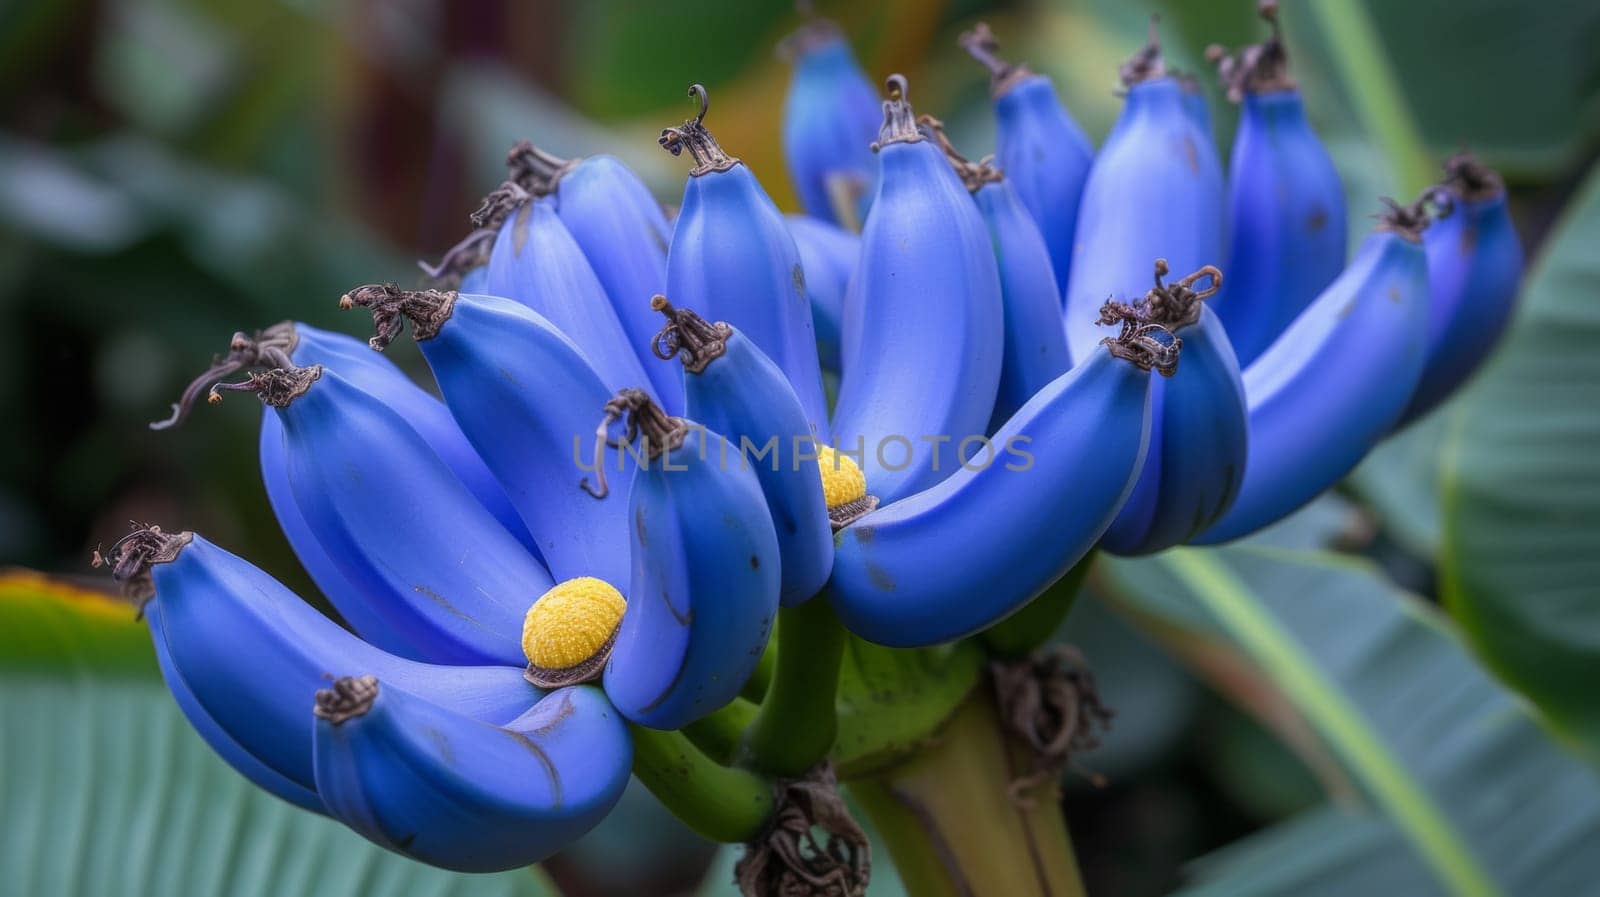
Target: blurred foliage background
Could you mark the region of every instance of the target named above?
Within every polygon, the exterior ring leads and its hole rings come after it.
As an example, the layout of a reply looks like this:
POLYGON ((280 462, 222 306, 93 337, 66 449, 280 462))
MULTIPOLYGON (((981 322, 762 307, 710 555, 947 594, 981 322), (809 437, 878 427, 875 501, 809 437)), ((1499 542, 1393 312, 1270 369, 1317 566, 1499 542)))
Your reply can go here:
MULTIPOLYGON (((685 166, 655 147, 656 132, 692 113, 683 87, 699 80, 711 89, 710 124, 726 148, 747 160, 782 207, 796 207, 779 152, 778 121, 788 72, 772 48, 800 19, 785 0, 539 0, 12 0, 0 9, 0 402, 7 433, 0 445, 0 567, 27 567, 99 589, 87 566, 88 551, 138 518, 196 530, 246 554, 309 597, 316 594, 276 530, 255 470, 257 407, 242 399, 200 412, 178 433, 146 429, 235 332, 290 318, 360 334, 363 321, 337 312, 336 297, 355 282, 419 279, 414 259, 433 257, 462 235, 477 197, 499 182, 504 149, 524 136, 559 154, 616 153, 673 203, 685 166)), ((1592 0, 1407 0, 1283 0, 1286 33, 1310 111, 1349 184, 1352 229, 1363 232, 1380 193, 1406 194, 1431 177, 1434 161, 1465 143, 1506 173, 1523 239, 1532 257, 1575 192, 1600 140, 1600 12, 1592 0)), ((1092 892, 1131 895, 1167 893, 1189 860, 1322 800, 1326 783, 1250 716, 1219 698, 1126 621, 1140 613, 1087 601, 1068 624, 1120 715, 1108 744, 1080 762, 1110 785, 1070 787, 1066 803, 1092 892)), ((1002 39, 1006 55, 1053 75, 1067 105, 1097 142, 1118 113, 1115 66, 1142 42, 1149 14, 1159 12, 1170 59, 1202 76, 1225 143, 1233 117, 1202 60, 1205 44, 1260 40, 1253 0, 944 0, 815 4, 846 27, 869 74, 907 73, 918 109, 945 117, 961 147, 978 154, 992 142, 985 73, 955 47, 957 33, 984 18, 1002 39)), ((1441 518, 1440 447, 1456 417, 1447 412, 1381 449, 1337 496, 1323 501, 1281 538, 1326 541, 1376 560, 1399 585, 1432 599, 1449 522, 1441 518)), ((550 868, 570 894, 689 892, 712 856, 641 794, 550 868)), ((83 670, 80 662, 19 641, 0 645, 6 669, 83 670)), ((136 646, 127 665, 91 663, 97 677, 149 675, 136 646)), ((186 738, 169 711, 150 737, 186 738)), ((29 596, 54 586, 12 576, 11 591, 29 596)), ((393 354, 418 371, 414 347, 402 340, 393 354)))

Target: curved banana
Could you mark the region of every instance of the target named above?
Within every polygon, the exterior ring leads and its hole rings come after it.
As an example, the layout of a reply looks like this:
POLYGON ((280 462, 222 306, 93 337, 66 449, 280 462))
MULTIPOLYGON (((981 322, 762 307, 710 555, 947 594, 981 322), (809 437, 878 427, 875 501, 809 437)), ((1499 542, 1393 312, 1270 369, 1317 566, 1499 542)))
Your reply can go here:
MULTIPOLYGON (((371 309, 377 330, 371 344, 382 349, 399 335, 406 319, 455 419, 507 491, 556 581, 590 575, 612 583, 626 582, 630 569, 626 514, 619 502, 596 502, 579 489, 596 414, 611 395, 576 345, 544 318, 509 299, 435 291, 402 291, 392 285, 367 285, 351 290, 340 305, 371 309)), ((539 592, 530 582, 528 598, 539 592)))
POLYGON ((1144 456, 1150 432, 1150 368, 1171 374, 1181 345, 1158 326, 1124 319, 1123 332, 1036 394, 977 452, 965 452, 970 462, 936 486, 863 515, 840 532, 828 595, 845 626, 864 639, 893 647, 926 646, 969 636, 1020 609, 1066 572, 1094 546, 1127 496, 1144 456))
POLYGON ((1249 408, 1249 454, 1237 500, 1224 516, 1193 541, 1209 545, 1242 537, 1284 517, 1338 481, 1391 429, 1404 409, 1421 374, 1426 353, 1429 290, 1427 258, 1421 240, 1429 215, 1420 202, 1407 208, 1391 204, 1381 218, 1378 232, 1367 237, 1349 266, 1242 375, 1249 408))
POLYGON ((1141 321, 1163 325, 1183 342, 1183 363, 1173 375, 1152 383, 1150 445, 1135 487, 1100 544, 1108 551, 1120 555, 1148 554, 1181 544, 1217 520, 1236 499, 1247 458, 1248 412, 1239 366, 1220 319, 1201 301, 1215 293, 1224 283, 1221 272, 1209 265, 1169 285, 1161 281, 1168 271, 1165 259, 1155 263, 1155 285, 1130 312, 1141 321), (1196 288, 1201 281, 1209 281, 1205 290, 1196 288))
POLYGON ((202 706, 176 667, 161 633, 164 629, 158 603, 149 603, 143 609, 143 615, 152 633, 156 658, 164 681, 183 714, 205 743, 231 767, 255 785, 292 804, 320 814, 328 813, 321 798, 312 790, 297 783, 263 763, 242 746, 202 706))
POLYGON ((520 666, 443 666, 406 660, 370 646, 315 610, 263 571, 191 532, 171 534, 149 526, 139 527, 110 550, 105 557, 130 598, 146 604, 146 618, 161 655, 198 707, 250 757, 305 792, 316 789, 311 760, 311 720, 305 709, 317 689, 326 685, 327 677, 373 672, 420 696, 485 722, 500 724, 518 717, 543 694, 527 682, 520 666))
POLYGON ((778 542, 781 565, 780 602, 785 606, 800 604, 814 596, 826 581, 832 564, 833 544, 829 515, 815 467, 816 451, 804 412, 779 368, 741 333, 726 323, 710 324, 691 310, 675 308, 659 295, 652 304, 668 321, 657 337, 657 354, 682 361, 689 417, 729 441, 730 464, 753 469, 762 488, 778 542))
POLYGON ((1426 415, 1467 381, 1486 359, 1504 331, 1514 309, 1523 268, 1523 252, 1508 209, 1503 181, 1497 173, 1478 162, 1470 153, 1457 154, 1445 163, 1446 177, 1441 186, 1454 208, 1424 233, 1432 297, 1426 362, 1419 382, 1398 427, 1426 415))
POLYGON ((805 274, 820 365, 825 373, 838 374, 841 369, 840 344, 843 308, 849 282, 859 260, 861 243, 858 235, 815 217, 797 214, 785 216, 788 228, 795 241, 805 274))
POLYGON ((828 420, 805 277, 799 252, 782 216, 750 170, 740 160, 727 156, 701 122, 709 106, 703 86, 691 86, 689 95, 700 100, 699 114, 678 127, 662 130, 660 144, 675 156, 687 149, 695 164, 689 173, 667 260, 667 292, 678 302, 712 320, 726 321, 739 329, 785 372, 818 438, 826 440, 828 420))
POLYGON ((950 475, 957 467, 949 448, 967 437, 986 433, 999 383, 1004 347, 1004 310, 995 255, 983 218, 941 152, 917 127, 902 75, 891 75, 878 147, 882 177, 863 233, 860 263, 846 298, 842 338, 842 379, 833 421, 836 444, 859 457, 874 491, 885 503, 913 494, 950 475))
MULTIPOLYGON (((452 419, 448 409, 388 360, 354 338, 287 320, 253 334, 235 333, 228 353, 191 383, 167 420, 151 425, 160 430, 179 424, 214 383, 235 372, 256 368, 325 366, 400 413, 496 519, 529 550, 535 550, 533 541, 504 491, 452 419)), ((288 542, 321 591, 363 637, 387 650, 418 657, 409 641, 395 634, 383 616, 371 613, 372 600, 340 572, 299 510, 289 488, 282 429, 276 415, 264 407, 259 443, 260 470, 269 501, 288 542)))
POLYGON ((951 165, 972 194, 990 234, 1000 280, 1004 320, 1004 342, 1002 368, 994 410, 986 432, 994 432, 1035 393, 1071 367, 1064 333, 1060 325, 1060 302, 1049 251, 1037 225, 1012 189, 1010 177, 984 160, 975 163, 962 156, 950 142, 940 121, 924 114, 918 120, 924 132, 940 146, 951 165))
POLYGON ((1269 40, 1229 56, 1219 46, 1208 49, 1208 56, 1217 62, 1229 98, 1242 106, 1230 164, 1229 206, 1230 240, 1226 284, 1213 303, 1242 366, 1251 364, 1339 273, 1345 264, 1347 233, 1344 189, 1331 159, 1306 118, 1301 96, 1289 72, 1273 5, 1261 12, 1273 28, 1269 40))
POLYGON ((783 150, 792 182, 806 212, 821 220, 858 232, 877 177, 877 164, 869 148, 880 119, 875 91, 856 61, 845 36, 833 22, 814 17, 779 45, 779 52, 794 65, 783 112, 783 150))
POLYGON ((391 633, 411 646, 413 654, 438 663, 516 663, 522 655, 515 636, 529 600, 553 583, 544 568, 479 505, 403 417, 331 370, 317 366, 274 370, 215 388, 249 390, 275 411, 281 423, 289 489, 305 522, 345 579, 357 587, 368 603, 363 613, 388 623, 391 633))
POLYGON ((1194 271, 1223 259, 1223 179, 1212 141, 1190 114, 1184 86, 1167 71, 1152 23, 1149 43, 1120 69, 1127 92, 1123 111, 1094 161, 1080 204, 1076 250, 1065 300, 1065 326, 1073 359, 1084 357, 1100 338, 1094 323, 1100 306, 1108 300, 1130 303, 1145 293, 1152 259, 1166 258, 1174 271, 1194 271))
POLYGON ((1095 155, 1091 142, 1061 102, 1049 78, 1035 73, 1024 64, 1007 62, 998 56, 998 41, 984 22, 959 37, 959 44, 989 71, 997 127, 996 152, 999 167, 1040 231, 1053 268, 1058 308, 1067 286, 1074 253, 1079 203, 1095 155))
MULTIPOLYGON (((741 466, 725 439, 697 424, 667 416, 640 390, 624 390, 606 406, 605 425, 626 417, 624 452, 640 457, 627 502, 633 558, 628 604, 604 673, 605 692, 622 714, 635 723, 657 729, 676 729, 726 705, 737 696, 762 656, 778 605, 781 553, 756 473, 741 466)), ((609 491, 602 471, 595 495, 605 502, 609 491)))
POLYGON ((315 694, 313 749, 317 787, 331 814, 378 845, 429 864, 462 872, 493 872, 526 866, 545 859, 597 824, 616 805, 629 779, 633 748, 625 722, 595 688, 575 687, 553 691, 519 718, 498 726, 477 721, 407 692, 387 679, 369 676, 340 678, 315 694))
MULTIPOLYGON (((598 155, 572 160, 559 159, 524 141, 513 147, 508 157, 513 179, 535 196, 552 195, 557 216, 588 261, 610 301, 634 354, 640 358, 652 389, 671 414, 682 410, 682 383, 676 370, 650 363, 647 353, 660 322, 649 306, 649 299, 666 288, 666 257, 672 230, 660 207, 638 176, 613 155, 598 155)), ((469 288, 464 280, 460 293, 491 292, 481 288, 469 288)))
MULTIPOLYGON (((508 181, 490 195, 476 215, 478 221, 504 216, 489 258, 486 293, 520 302, 543 317, 575 343, 594 370, 611 389, 649 384, 640 358, 594 269, 558 215, 554 196, 534 197, 513 181, 508 181)), ((648 294, 636 301, 648 302, 648 294)))

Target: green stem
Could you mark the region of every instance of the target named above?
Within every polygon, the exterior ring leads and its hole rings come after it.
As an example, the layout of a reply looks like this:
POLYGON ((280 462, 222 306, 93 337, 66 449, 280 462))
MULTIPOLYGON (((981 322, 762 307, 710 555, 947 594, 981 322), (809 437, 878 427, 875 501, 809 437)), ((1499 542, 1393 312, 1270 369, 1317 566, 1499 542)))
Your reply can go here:
POLYGON ((1015 659, 1027 656, 1042 646, 1054 635, 1074 605, 1098 551, 1094 548, 1047 590, 1017 612, 995 624, 981 634, 980 638, 991 654, 1002 659, 1015 659))
POLYGON ((1026 767, 1026 749, 1004 734, 990 688, 978 689, 949 722, 936 741, 904 763, 877 775, 847 783, 850 793, 867 814, 889 853, 908 893, 924 897, 964 897, 998 895, 1009 897, 1082 897, 1085 893, 1067 829, 1052 784, 1025 795, 1026 803, 1012 800, 1008 785, 1026 767))
POLYGON ((761 708, 746 734, 741 764, 781 778, 798 778, 824 759, 833 745, 837 733, 836 694, 846 635, 825 595, 816 597, 804 604, 780 610, 776 667, 761 708))
POLYGON ((693 745, 719 764, 732 765, 739 753, 746 731, 755 720, 759 709, 757 705, 743 698, 736 698, 732 703, 719 710, 685 726, 681 730, 693 745))
POLYGON ((774 792, 770 781, 749 771, 721 766, 706 757, 681 732, 656 730, 634 725, 631 729, 634 747, 633 773, 671 812, 704 837, 723 843, 743 843, 753 840, 762 833, 774 809, 774 792))
POLYGON ((1381 39, 1363 3, 1353 0, 1315 0, 1306 6, 1317 19, 1335 65, 1364 128, 1380 145, 1393 166, 1403 196, 1413 196, 1434 182, 1436 168, 1408 109, 1404 91, 1383 48, 1381 39))

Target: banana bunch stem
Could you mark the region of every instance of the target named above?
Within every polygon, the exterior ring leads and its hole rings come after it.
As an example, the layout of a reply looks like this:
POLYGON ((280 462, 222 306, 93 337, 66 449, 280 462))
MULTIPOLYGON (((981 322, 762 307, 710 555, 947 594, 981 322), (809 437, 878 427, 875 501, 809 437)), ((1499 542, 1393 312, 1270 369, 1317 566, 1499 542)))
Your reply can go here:
POLYGON ((776 808, 774 801, 778 781, 803 779, 823 762, 834 743, 837 730, 835 698, 846 635, 829 603, 822 597, 780 611, 775 664, 759 704, 742 697, 675 733, 634 727, 635 775, 673 812, 699 833, 723 842, 748 842, 763 832, 776 808))
POLYGON ((799 778, 825 758, 837 734, 835 698, 846 635, 827 599, 821 596, 806 603, 780 610, 777 659, 773 677, 759 711, 746 734, 742 757, 748 767, 782 778, 799 778))
POLYGON ((723 843, 747 843, 761 835, 774 811, 775 794, 771 781, 748 770, 720 765, 699 750, 682 732, 655 730, 633 724, 634 774, 667 808, 702 836, 723 843))
POLYGON ((990 689, 978 689, 948 722, 937 741, 905 762, 873 777, 848 782, 849 793, 867 814, 889 852, 907 890, 922 897, 956 897, 967 894, 1004 894, 1010 897, 1080 897, 1085 894, 1071 842, 1052 782, 1013 797, 1011 783, 1026 774, 1029 749, 1005 734, 990 689))

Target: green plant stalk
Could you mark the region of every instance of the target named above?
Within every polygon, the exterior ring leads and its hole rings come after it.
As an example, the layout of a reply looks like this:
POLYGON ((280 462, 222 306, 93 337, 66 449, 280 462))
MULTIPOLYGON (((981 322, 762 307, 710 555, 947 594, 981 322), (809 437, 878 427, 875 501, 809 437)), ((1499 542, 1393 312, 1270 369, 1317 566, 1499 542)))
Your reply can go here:
POLYGON ((834 744, 837 733, 836 695, 846 635, 825 595, 816 597, 802 605, 780 609, 776 663, 771 681, 757 715, 747 731, 739 764, 779 778, 799 778, 823 760, 834 744))
POLYGON ((756 704, 743 698, 736 698, 733 702, 719 710, 685 726, 681 730, 691 743, 715 762, 724 765, 732 765, 738 756, 746 731, 755 720, 759 709, 756 704))
POLYGON ((1043 593, 1023 608, 981 633, 980 638, 990 654, 1002 659, 1016 659, 1025 657, 1044 645, 1056 632, 1075 604, 1098 550, 1093 548, 1088 554, 1043 593))
POLYGON ((671 812, 705 838, 724 843, 743 843, 753 840, 761 834, 774 810, 774 789, 768 780, 750 771, 718 765, 697 749, 681 732, 656 730, 631 724, 634 752, 633 773, 671 812))
POLYGON ((1392 164, 1404 197, 1415 196, 1436 180, 1436 167, 1408 108, 1404 91, 1388 59, 1381 40, 1362 0, 1314 0, 1305 5, 1326 37, 1328 50, 1365 131, 1377 141, 1392 164))
POLYGON ((1383 807, 1451 893, 1465 897, 1496 897, 1501 891, 1454 827, 1372 729, 1356 707, 1306 657, 1267 612, 1245 597, 1250 589, 1211 552, 1180 547, 1162 555, 1194 588, 1198 597, 1252 659, 1340 755, 1374 801, 1383 807))
POLYGON ((1004 733, 990 688, 981 688, 956 712, 934 742, 905 762, 880 773, 847 783, 848 791, 865 811, 890 854, 908 893, 923 897, 970 897, 977 894, 1009 897, 1082 897, 1085 893, 1068 832, 1052 784, 1035 789, 1016 802, 1009 793, 1010 783, 1028 768, 1026 749, 1004 733))

